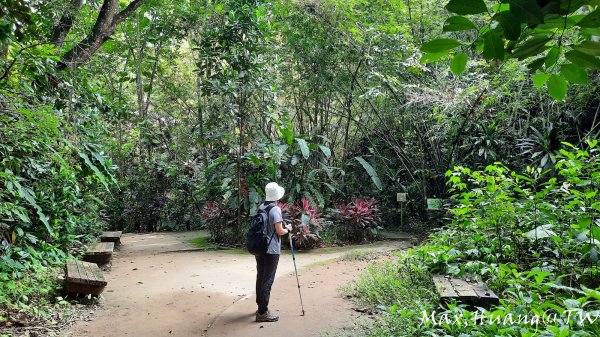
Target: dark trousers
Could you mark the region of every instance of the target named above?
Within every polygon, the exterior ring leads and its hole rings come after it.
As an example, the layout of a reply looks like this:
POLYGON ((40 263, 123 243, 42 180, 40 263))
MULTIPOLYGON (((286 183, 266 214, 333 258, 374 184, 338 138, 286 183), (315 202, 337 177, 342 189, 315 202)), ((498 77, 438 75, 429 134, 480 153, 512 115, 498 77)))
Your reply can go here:
POLYGON ((279 258, 279 254, 264 254, 259 256, 255 256, 257 264, 256 294, 256 300, 258 307, 258 313, 263 314, 268 311, 268 307, 271 289, 275 276, 279 258))

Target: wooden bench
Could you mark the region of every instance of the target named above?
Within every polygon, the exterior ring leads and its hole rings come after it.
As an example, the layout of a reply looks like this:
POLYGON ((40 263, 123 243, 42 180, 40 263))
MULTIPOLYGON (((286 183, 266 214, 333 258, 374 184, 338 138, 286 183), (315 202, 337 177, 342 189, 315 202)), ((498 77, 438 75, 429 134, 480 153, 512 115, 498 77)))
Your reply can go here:
POLYGON ((92 262, 100 265, 107 264, 111 260, 114 249, 115 243, 113 242, 101 242, 97 243, 84 254, 83 260, 88 262, 92 262))
POLYGON ((455 300, 455 301, 471 305, 483 307, 488 307, 499 304, 499 298, 489 289, 485 283, 481 282, 476 283, 440 275, 434 275, 433 280, 440 297, 442 303, 447 303, 455 300))
POLYGON ((94 263, 85 262, 76 260, 68 260, 66 267, 66 291, 70 293, 99 295, 103 291, 107 284, 107 282, 98 266, 94 263))
POLYGON ((109 232, 104 232, 100 237, 100 241, 103 242, 113 242, 117 247, 120 243, 120 240, 122 233, 121 231, 107 231, 109 232))

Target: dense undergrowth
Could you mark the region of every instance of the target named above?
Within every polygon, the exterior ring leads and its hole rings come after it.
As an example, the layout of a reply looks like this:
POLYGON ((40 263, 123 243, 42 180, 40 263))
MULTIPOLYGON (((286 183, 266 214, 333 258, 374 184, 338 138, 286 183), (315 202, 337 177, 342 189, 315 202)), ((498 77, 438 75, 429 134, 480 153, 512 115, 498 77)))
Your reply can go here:
POLYGON ((597 158, 598 150, 597 141, 590 141, 580 150, 566 143, 553 169, 545 172, 538 169, 530 169, 522 173, 512 171, 498 163, 479 171, 458 167, 448 173, 449 184, 454 192, 451 223, 441 230, 431 235, 425 244, 400 255, 397 262, 372 268, 346 290, 356 301, 370 306, 381 313, 380 319, 363 332, 370 336, 595 336, 600 328, 600 297, 598 259, 600 228, 600 205, 597 187, 600 182, 600 163, 597 158), (445 274, 468 279, 485 281, 501 299, 500 305, 487 310, 454 303, 445 308, 439 306, 430 274, 445 274))
MULTIPOLYGON (((98 197, 103 194, 112 182, 110 161, 98 149, 95 139, 101 130, 82 120, 80 124, 72 124, 65 115, 56 112, 52 107, 40 102, 20 99, 7 91, 0 91, 0 104, 3 110, 0 119, 0 327, 34 324, 40 322, 46 324, 45 320, 57 306, 61 306, 59 277, 62 273, 66 259, 79 252, 82 246, 100 231, 102 215, 100 211, 103 204, 98 197)), ((95 118, 93 114, 88 114, 89 121, 95 118)))

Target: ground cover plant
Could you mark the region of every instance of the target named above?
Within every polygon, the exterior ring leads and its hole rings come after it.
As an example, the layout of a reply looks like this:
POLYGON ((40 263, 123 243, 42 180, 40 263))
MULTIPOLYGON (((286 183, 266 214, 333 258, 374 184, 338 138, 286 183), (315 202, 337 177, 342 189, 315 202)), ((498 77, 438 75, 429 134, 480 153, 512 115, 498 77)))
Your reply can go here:
POLYGON ((447 173, 448 182, 454 192, 453 198, 458 203, 452 210, 452 221, 447 227, 431 235, 425 244, 401 255, 395 263, 372 269, 345 291, 362 303, 382 312, 382 318, 368 335, 377 336, 448 335, 475 336, 503 335, 516 336, 592 336, 599 327, 598 314, 600 307, 597 258, 600 205, 595 185, 600 181, 600 167, 597 160, 598 142, 593 139, 580 148, 564 143, 553 170, 548 171, 532 168, 523 173, 512 171, 498 163, 477 171, 459 166, 447 173), (439 306, 431 280, 431 274, 445 274, 475 280, 484 280, 501 299, 500 305, 487 310, 452 304, 445 308, 439 306), (407 265, 415 270, 406 272, 407 265))

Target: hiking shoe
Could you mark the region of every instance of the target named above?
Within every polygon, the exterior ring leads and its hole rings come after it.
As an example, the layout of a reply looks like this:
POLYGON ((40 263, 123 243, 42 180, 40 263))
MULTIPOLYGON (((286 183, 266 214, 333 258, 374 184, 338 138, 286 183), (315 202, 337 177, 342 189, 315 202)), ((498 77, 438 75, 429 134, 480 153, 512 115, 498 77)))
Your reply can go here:
POLYGON ((279 316, 271 314, 268 310, 266 313, 262 314, 256 314, 256 322, 274 322, 278 321, 279 317, 279 316))

